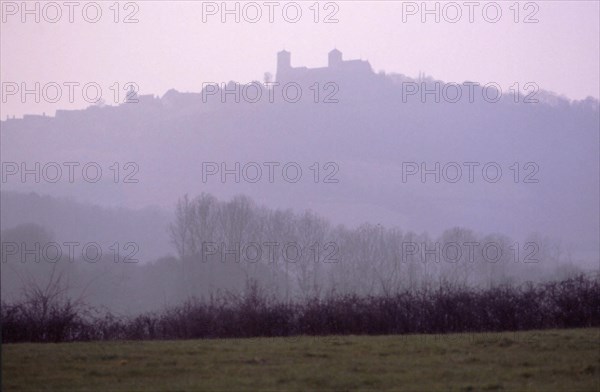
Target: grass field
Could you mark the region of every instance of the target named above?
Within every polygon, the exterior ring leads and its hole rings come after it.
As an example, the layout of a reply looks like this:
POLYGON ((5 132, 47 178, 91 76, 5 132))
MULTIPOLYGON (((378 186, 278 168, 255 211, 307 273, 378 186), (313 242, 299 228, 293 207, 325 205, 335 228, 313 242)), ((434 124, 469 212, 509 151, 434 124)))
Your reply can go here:
POLYGON ((43 344, 8 344, 2 346, 2 391, 179 391, 198 390, 305 391, 309 390, 496 391, 504 390, 527 391, 600 391, 600 329, 576 329, 509 333, 393 336, 347 336, 167 341, 118 342, 43 344))

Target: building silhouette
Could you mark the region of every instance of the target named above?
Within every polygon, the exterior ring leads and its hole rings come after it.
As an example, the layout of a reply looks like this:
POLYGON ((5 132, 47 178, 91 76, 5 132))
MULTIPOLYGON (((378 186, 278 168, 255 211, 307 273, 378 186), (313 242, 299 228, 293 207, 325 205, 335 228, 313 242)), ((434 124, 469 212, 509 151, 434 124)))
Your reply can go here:
POLYGON ((276 81, 280 83, 295 82, 299 83, 313 81, 320 81, 336 79, 343 79, 350 77, 359 79, 372 77, 374 73, 369 62, 364 60, 343 60, 342 52, 337 49, 332 49, 328 55, 328 66, 318 68, 296 67, 292 67, 291 62, 291 52, 284 50, 280 51, 277 55, 277 66, 276 81))

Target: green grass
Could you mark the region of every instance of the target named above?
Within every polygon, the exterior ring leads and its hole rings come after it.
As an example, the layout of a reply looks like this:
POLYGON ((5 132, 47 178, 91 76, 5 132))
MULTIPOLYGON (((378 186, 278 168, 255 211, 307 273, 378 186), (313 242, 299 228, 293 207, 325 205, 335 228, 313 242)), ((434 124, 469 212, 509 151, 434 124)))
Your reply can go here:
POLYGON ((2 391, 179 391, 198 390, 305 391, 309 390, 496 391, 506 390, 527 391, 600 391, 600 329, 555 330, 512 333, 392 336, 344 336, 174 341, 110 342, 49 344, 8 344, 2 346, 2 391))

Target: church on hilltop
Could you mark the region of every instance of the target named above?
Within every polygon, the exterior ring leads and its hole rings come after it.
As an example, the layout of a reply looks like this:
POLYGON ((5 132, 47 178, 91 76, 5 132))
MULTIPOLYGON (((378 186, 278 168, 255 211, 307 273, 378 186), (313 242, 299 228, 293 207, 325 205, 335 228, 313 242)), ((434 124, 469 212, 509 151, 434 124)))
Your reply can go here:
POLYGON ((329 80, 348 77, 357 78, 368 78, 374 75, 371 65, 368 61, 360 60, 343 60, 342 56, 342 52, 337 49, 334 49, 328 53, 328 66, 319 68, 295 67, 291 67, 291 53, 285 50, 280 51, 277 55, 277 66, 276 81, 280 83, 310 81, 329 80))

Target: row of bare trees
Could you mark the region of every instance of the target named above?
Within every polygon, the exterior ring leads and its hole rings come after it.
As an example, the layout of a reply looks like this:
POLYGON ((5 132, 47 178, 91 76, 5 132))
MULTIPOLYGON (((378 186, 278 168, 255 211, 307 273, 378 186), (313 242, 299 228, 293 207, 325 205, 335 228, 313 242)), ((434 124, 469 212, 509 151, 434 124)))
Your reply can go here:
MULTIPOLYGON (((589 325, 590 317, 597 318, 598 304, 588 295, 599 287, 597 278, 573 286, 544 286, 543 290, 521 292, 516 287, 526 281, 563 280, 583 272, 576 269, 562 276, 554 274, 561 261, 560 246, 545 238, 533 237, 520 244, 503 235, 479 235, 463 228, 449 229, 437 238, 367 223, 357 228, 335 227, 311 212, 299 213, 261 208, 242 195, 224 203, 205 193, 196 198, 183 197, 177 204, 175 218, 168 229, 178 257, 166 257, 151 263, 130 264, 118 262, 108 253, 95 263, 71 259, 66 253, 58 260, 24 260, 17 254, 2 254, 2 322, 8 341, 58 341, 130 337, 134 338, 211 336, 215 333, 166 332, 165 328, 208 328, 216 322, 217 336, 246 336, 227 329, 226 322, 245 323, 241 318, 251 308, 250 318, 258 325, 283 323, 285 333, 394 332, 403 316, 420 325, 409 310, 428 305, 427 319, 475 305, 486 308, 484 297, 497 307, 495 318, 501 317, 504 300, 496 296, 503 293, 521 305, 531 295, 534 307, 522 305, 520 309, 551 309, 553 322, 530 322, 526 328, 568 325, 555 321, 561 317, 580 317, 579 325, 589 325), (384 323, 384 330, 365 326, 347 329, 344 325, 352 316, 365 321, 378 316, 363 308, 389 303, 381 312, 402 312, 384 323), (304 325, 315 325, 320 317, 333 317, 332 322, 314 330, 297 324, 300 316, 304 325), (20 291, 20 296, 6 296, 4 289, 9 286, 20 291), (439 288, 453 288, 440 294, 439 288), (584 300, 572 294, 589 296, 584 300), (91 317, 95 312, 106 317, 91 317), (141 328, 145 333, 131 332, 141 328), (353 316, 352 311, 363 309, 353 316)), ((2 231, 2 241, 21 244, 23 248, 34 249, 33 243, 53 242, 52 234, 36 224, 2 231)), ((496 327, 475 324, 476 317, 489 317, 475 314, 460 321, 463 329, 470 325, 487 331, 496 327)), ((254 327, 248 327, 252 336, 262 334, 254 327)), ((506 322, 494 321, 487 324, 506 327, 506 322)), ((277 334, 265 326, 267 335, 277 334)), ((420 331, 419 327, 410 327, 407 331, 420 331)))
POLYGON ((188 296, 214 293, 216 279, 225 264, 235 267, 247 279, 255 279, 273 293, 286 299, 305 299, 319 297, 329 292, 363 295, 390 294, 401 290, 436 286, 442 283, 491 287, 502 283, 544 279, 560 263, 560 246, 546 238, 533 236, 522 242, 517 242, 502 234, 479 235, 468 229, 456 228, 447 230, 438 238, 432 238, 426 233, 418 234, 408 231, 368 224, 352 229, 343 226, 333 227, 324 219, 310 212, 296 213, 258 207, 248 197, 238 196, 227 202, 220 202, 210 195, 203 194, 195 198, 184 197, 177 203, 175 220, 169 229, 172 242, 182 263, 181 274, 182 285, 188 296))

